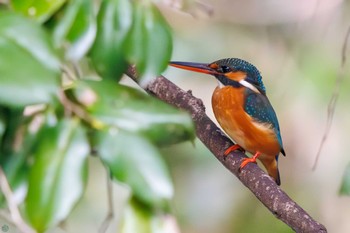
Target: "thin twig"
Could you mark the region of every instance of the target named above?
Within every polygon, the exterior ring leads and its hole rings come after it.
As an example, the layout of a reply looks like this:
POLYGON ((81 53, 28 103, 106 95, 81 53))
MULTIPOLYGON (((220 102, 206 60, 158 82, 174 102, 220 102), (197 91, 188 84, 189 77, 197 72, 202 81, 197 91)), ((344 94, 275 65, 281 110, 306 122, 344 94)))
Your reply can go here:
POLYGON ((113 184, 110 176, 110 172, 107 168, 107 199, 108 211, 107 215, 101 225, 98 232, 101 233, 105 233, 110 225, 110 224, 114 217, 114 211, 113 192, 113 184))
MULTIPOLYGON (((254 163, 249 164, 239 173, 239 168, 243 158, 247 158, 244 153, 237 151, 231 152, 228 156, 224 156, 224 150, 233 144, 220 130, 205 113, 205 108, 201 100, 194 97, 190 92, 186 92, 182 90, 163 76, 160 76, 150 82, 145 89, 149 93, 158 98, 178 108, 184 109, 190 113, 195 124, 196 132, 198 137, 221 163, 243 183, 275 216, 284 222, 297 232, 309 232, 322 233, 327 232, 326 228, 321 224, 316 221, 303 209, 295 202, 264 172, 254 163)), ((134 67, 129 67, 127 73, 132 79, 137 80, 137 75, 134 67)))
POLYGON ((65 65, 61 65, 60 70, 61 68, 62 73, 65 74, 68 79, 72 81, 76 80, 77 78, 73 72, 65 65))
POLYGON ((70 112, 68 113, 72 113, 79 117, 81 119, 82 119, 87 122, 93 127, 99 129, 103 128, 104 126, 104 124, 100 121, 94 118, 87 113, 83 107, 73 102, 66 96, 64 91, 60 91, 59 94, 59 99, 64 108, 70 112))
POLYGON ((22 218, 12 192, 5 174, 1 166, 0 167, 0 187, 3 193, 5 198, 8 205, 11 216, 11 218, 15 226, 23 233, 35 233, 35 229, 34 231, 30 226, 26 224, 22 218))
POLYGON ((334 90, 330 100, 328 104, 327 113, 327 117, 326 126, 320 145, 313 165, 312 170, 315 170, 317 166, 318 161, 324 145, 326 142, 328 138, 329 132, 331 128, 337 102, 339 95, 340 89, 345 77, 344 73, 347 56, 346 56, 348 41, 350 34, 350 26, 349 26, 343 45, 342 50, 342 54, 341 65, 337 76, 334 90))

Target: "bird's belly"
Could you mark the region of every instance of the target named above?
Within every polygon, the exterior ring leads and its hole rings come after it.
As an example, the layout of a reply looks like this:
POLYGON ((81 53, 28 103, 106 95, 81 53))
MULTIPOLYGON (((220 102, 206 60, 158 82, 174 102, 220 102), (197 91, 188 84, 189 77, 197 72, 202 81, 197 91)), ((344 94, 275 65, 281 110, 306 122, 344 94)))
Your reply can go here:
POLYGON ((275 156, 279 154, 280 148, 278 141, 272 128, 269 124, 254 122, 252 118, 243 110, 243 93, 244 89, 242 88, 225 87, 219 89, 217 88, 212 97, 212 105, 215 116, 220 125, 224 130, 233 140, 247 151, 251 153, 254 153, 258 151, 265 155, 275 156))

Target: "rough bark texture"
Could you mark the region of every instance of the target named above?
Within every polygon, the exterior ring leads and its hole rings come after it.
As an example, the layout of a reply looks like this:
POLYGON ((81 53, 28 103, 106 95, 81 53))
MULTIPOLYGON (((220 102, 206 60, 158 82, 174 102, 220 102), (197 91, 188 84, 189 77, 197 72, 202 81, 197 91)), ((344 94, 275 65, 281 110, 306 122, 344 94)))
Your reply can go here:
MULTIPOLYGON (((239 173, 239 167, 243 158, 246 158, 245 154, 239 151, 235 151, 224 157, 224 150, 233 144, 205 113, 205 108, 201 100, 193 96, 190 91, 186 92, 179 88, 173 83, 162 76, 159 76, 148 84, 145 88, 147 92, 168 103, 178 108, 184 109, 190 113, 195 124, 196 132, 197 136, 221 163, 243 183, 276 217, 284 222, 297 232, 327 232, 326 228, 321 224, 317 222, 303 209, 295 202, 264 172, 254 163, 249 164, 239 173)), ((127 75, 136 81, 137 76, 134 68, 130 66, 127 75)))

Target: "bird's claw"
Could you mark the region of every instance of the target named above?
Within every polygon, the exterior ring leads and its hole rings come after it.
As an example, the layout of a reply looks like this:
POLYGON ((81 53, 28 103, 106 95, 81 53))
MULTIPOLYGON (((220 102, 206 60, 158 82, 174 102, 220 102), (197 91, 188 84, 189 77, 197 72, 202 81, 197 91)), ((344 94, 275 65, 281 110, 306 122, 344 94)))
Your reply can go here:
POLYGON ((251 158, 244 158, 239 168, 239 172, 241 172, 241 171, 247 164, 252 163, 257 163, 256 161, 258 157, 259 157, 261 153, 260 152, 256 152, 254 156, 251 158))
POLYGON ((245 151, 242 147, 237 144, 235 144, 231 146, 225 150, 224 155, 226 156, 233 151, 239 150, 243 152, 244 154, 245 152, 245 151))
POLYGON ((239 168, 239 172, 241 172, 241 171, 244 167, 250 163, 257 163, 256 160, 257 159, 250 158, 247 158, 243 159, 243 160, 239 168))

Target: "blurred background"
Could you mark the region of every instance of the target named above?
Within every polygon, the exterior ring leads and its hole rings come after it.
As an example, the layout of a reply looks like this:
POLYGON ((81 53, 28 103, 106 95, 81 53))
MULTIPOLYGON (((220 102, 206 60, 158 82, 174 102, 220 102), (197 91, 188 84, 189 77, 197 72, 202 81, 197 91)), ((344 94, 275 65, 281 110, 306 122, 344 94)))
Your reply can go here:
MULTIPOLYGON (((191 1, 167 1, 159 2, 159 7, 173 29, 174 44, 173 59, 178 61, 211 62, 222 58, 233 57, 241 58, 254 64, 261 72, 267 90, 267 94, 278 115, 285 149, 287 157, 281 156, 279 162, 283 190, 313 217, 326 226, 329 232, 350 232, 350 198, 338 194, 345 169, 350 161, 347 145, 350 141, 350 114, 348 101, 350 96, 349 61, 346 64, 343 72, 344 76, 334 114, 333 122, 321 154, 315 172, 312 168, 327 123, 327 107, 336 87, 336 80, 340 73, 342 48, 350 22, 350 5, 348 1, 336 0, 304 0, 288 1, 269 0, 261 1, 257 0, 235 1, 221 0, 191 1)), ((167 160, 175 185, 175 195, 172 206, 179 228, 183 233, 282 232, 293 232, 290 228, 276 218, 227 170, 221 165, 199 140, 195 140, 194 146, 189 142, 163 149, 162 153, 167 160)), ((70 232, 95 232, 107 213, 107 200, 100 197, 106 192, 106 175, 102 167, 91 161, 91 173, 85 197, 65 224, 69 226, 70 232)), ((203 100, 206 106, 208 115, 215 121, 211 107, 211 94, 216 86, 216 79, 205 75, 170 68, 163 74, 183 89, 193 91, 193 95, 203 100)), ((115 208, 120 211, 123 207, 128 191, 125 187, 114 185, 115 208)), ((119 224, 118 210, 113 224, 119 224)), ((132 83, 125 77, 124 83, 132 83)))

